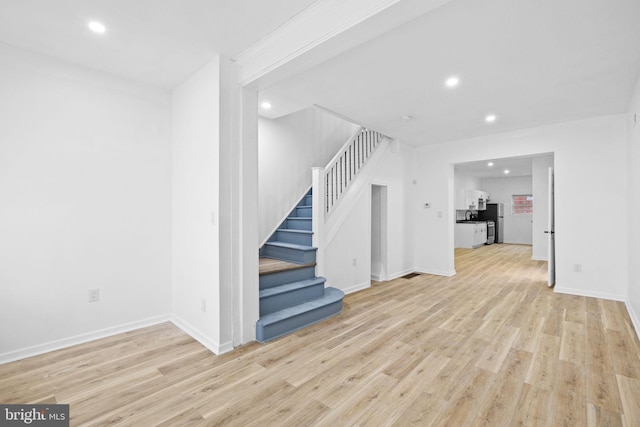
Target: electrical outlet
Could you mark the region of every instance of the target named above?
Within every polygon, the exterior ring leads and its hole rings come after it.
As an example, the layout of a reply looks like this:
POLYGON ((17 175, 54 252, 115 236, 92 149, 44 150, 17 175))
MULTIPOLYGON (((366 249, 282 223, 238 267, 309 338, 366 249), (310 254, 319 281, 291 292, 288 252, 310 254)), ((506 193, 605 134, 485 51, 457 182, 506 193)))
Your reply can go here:
POLYGON ((206 299, 202 299, 201 302, 201 310, 202 312, 206 312, 206 299))
POLYGON ((92 289, 90 290, 89 291, 89 302, 98 302, 100 298, 99 291, 99 289, 92 289))
POLYGON ((581 271, 582 273, 582 269, 581 264, 575 264, 574 267, 574 272, 580 273, 581 271))

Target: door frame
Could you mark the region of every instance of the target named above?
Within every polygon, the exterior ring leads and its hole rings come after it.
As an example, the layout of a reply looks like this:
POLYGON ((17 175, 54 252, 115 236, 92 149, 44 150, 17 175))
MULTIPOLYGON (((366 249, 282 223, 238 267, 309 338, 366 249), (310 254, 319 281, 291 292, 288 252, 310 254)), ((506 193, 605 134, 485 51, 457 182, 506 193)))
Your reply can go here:
POLYGON ((548 256, 548 286, 551 287, 555 285, 555 209, 554 202, 555 204, 554 183, 554 167, 548 167, 548 202, 547 225, 545 232, 547 234, 548 256))
POLYGON ((384 281, 388 280, 388 187, 386 184, 373 182, 370 187, 370 226, 371 234, 370 245, 371 271, 370 275, 372 280, 379 281, 384 281), (374 257, 379 256, 380 269, 374 275, 374 257), (374 192, 379 192, 379 197, 374 197, 374 192), (377 242, 379 245, 378 251, 374 246, 377 242), (379 203, 375 202, 379 199, 379 203))

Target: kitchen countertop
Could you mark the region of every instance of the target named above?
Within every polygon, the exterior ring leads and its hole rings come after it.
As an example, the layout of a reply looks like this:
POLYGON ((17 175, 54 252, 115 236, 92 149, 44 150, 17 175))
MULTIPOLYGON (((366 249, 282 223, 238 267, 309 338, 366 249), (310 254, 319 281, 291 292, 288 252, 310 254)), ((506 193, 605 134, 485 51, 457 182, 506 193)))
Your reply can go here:
POLYGON ((456 223, 461 223, 478 224, 482 224, 488 222, 485 220, 457 220, 456 223))

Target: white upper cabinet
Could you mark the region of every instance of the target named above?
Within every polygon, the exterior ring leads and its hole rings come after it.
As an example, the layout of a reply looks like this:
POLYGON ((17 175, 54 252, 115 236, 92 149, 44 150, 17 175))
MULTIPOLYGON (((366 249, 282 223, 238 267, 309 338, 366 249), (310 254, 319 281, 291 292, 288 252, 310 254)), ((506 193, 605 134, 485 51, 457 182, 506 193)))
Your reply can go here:
POLYGON ((482 191, 477 191, 478 203, 478 210, 486 210, 486 205, 489 199, 490 195, 489 193, 482 191))
POLYGON ((478 190, 472 189, 458 189, 456 192, 456 198, 455 205, 457 210, 486 210, 486 203, 490 196, 490 194, 486 192, 478 190))
POLYGON ((476 210, 479 208, 477 207, 478 199, 476 194, 476 190, 466 189, 458 189, 456 192, 456 210, 476 210))

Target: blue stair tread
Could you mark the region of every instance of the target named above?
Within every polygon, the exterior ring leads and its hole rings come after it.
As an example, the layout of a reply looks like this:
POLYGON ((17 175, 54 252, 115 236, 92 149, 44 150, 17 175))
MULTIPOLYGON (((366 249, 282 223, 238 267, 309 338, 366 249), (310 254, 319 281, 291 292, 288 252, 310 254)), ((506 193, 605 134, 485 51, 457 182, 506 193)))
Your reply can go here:
POLYGON ((339 289, 328 287, 330 288, 325 288, 325 293, 323 297, 316 299, 266 315, 257 320, 259 325, 266 326, 276 323, 283 320, 321 307, 341 300, 344 296, 344 293, 339 289))
POLYGON ((327 280, 322 277, 315 277, 315 278, 289 283, 265 289, 260 291, 259 294, 260 298, 265 298, 303 288, 325 282, 327 280))
POLYGON ((288 229, 286 228, 280 228, 276 230, 280 232, 286 232, 304 234, 313 234, 313 232, 309 230, 288 229))
POLYGON ((265 246, 271 246, 295 249, 306 251, 316 250, 316 248, 309 246, 302 245, 290 243, 275 241, 273 242, 269 242, 265 243, 265 246))

